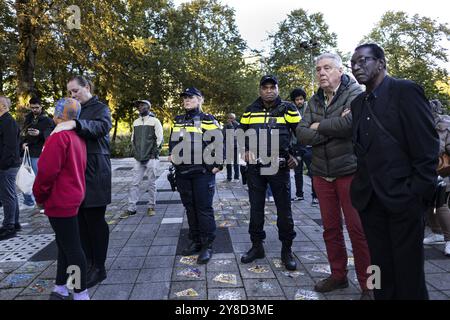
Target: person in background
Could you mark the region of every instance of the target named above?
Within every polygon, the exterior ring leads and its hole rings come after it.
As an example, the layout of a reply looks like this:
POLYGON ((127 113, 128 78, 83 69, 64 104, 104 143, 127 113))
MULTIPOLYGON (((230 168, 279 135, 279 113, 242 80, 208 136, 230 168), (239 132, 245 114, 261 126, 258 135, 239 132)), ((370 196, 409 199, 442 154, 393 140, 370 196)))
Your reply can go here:
POLYGON ((132 185, 129 190, 128 199, 128 210, 122 214, 119 218, 124 219, 136 214, 136 205, 139 199, 139 186, 146 174, 148 178, 146 190, 148 190, 149 199, 147 213, 148 216, 153 216, 155 213, 156 199, 156 171, 159 164, 159 154, 161 146, 163 142, 163 128, 160 121, 153 115, 150 114, 151 103, 147 100, 138 100, 135 103, 139 111, 140 117, 134 121, 133 125, 132 140, 133 152, 135 160, 134 173, 132 185))
MULTIPOLYGON (((440 178, 440 188, 438 188, 437 192, 435 205, 427 211, 428 222, 432 232, 423 240, 424 245, 440 244, 444 244, 444 255, 450 257, 450 211, 448 205, 449 202, 450 186, 449 176, 444 179, 440 178)), ((443 110, 441 102, 438 100, 431 100, 430 102, 431 108, 435 123, 435 127, 440 139, 440 144, 439 155, 446 153, 450 156, 450 117, 447 115, 443 115, 443 110)))
POLYGON ((11 105, 10 99, 4 96, 0 96, 0 201, 3 206, 4 217, 0 231, 0 241, 8 239, 16 236, 17 231, 21 230, 21 226, 19 222, 19 206, 15 181, 21 163, 20 156, 19 128, 16 122, 9 112, 11 105))
POLYGON ((231 183, 233 176, 233 168, 234 170, 234 180, 239 180, 240 167, 239 164, 239 155, 237 142, 237 138, 233 135, 233 139, 230 140, 230 145, 228 146, 227 143, 227 130, 231 130, 229 132, 236 130, 240 124, 236 121, 236 117, 234 113, 228 113, 227 116, 227 122, 224 126, 223 130, 225 149, 225 153, 228 147, 230 147, 233 149, 233 159, 232 163, 226 163, 227 177, 227 181, 231 183))
MULTIPOLYGON (((32 97, 29 101, 31 112, 26 115, 24 125, 21 132, 22 142, 21 140, 23 150, 28 146, 31 161, 31 165, 36 176, 37 174, 37 164, 45 141, 50 135, 55 126, 54 122, 43 111, 40 99, 37 97, 32 97)), ((27 206, 33 206, 34 202, 33 195, 24 194, 24 204, 27 206)))
MULTIPOLYGON (((304 201, 303 182, 303 164, 305 164, 307 168, 308 175, 311 179, 311 192, 312 200, 311 205, 315 207, 318 203, 317 197, 313 185, 311 171, 312 147, 308 145, 303 145, 300 143, 295 135, 293 135, 292 142, 292 148, 296 156, 301 159, 298 166, 294 169, 295 175, 296 195, 293 200, 296 201, 304 201)), ((291 101, 295 104, 302 118, 303 117, 307 106, 307 99, 306 92, 301 88, 296 88, 290 93, 290 97, 291 101)))

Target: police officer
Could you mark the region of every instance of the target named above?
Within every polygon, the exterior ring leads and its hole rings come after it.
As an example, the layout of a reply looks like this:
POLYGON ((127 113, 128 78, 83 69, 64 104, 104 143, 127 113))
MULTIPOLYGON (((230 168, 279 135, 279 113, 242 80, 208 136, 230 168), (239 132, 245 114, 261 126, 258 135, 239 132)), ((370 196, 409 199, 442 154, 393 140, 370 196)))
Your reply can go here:
POLYGON ((192 86, 181 93, 185 110, 184 114, 176 116, 172 130, 169 144, 170 160, 175 166, 177 188, 186 211, 189 227, 189 238, 192 242, 183 250, 182 255, 190 255, 200 252, 196 263, 203 264, 208 262, 212 255, 212 244, 215 238, 216 225, 212 206, 215 189, 215 174, 221 170, 223 161, 212 161, 203 157, 204 153, 217 156, 214 147, 216 141, 222 148, 218 156, 223 157, 223 137, 220 126, 213 116, 202 112, 201 106, 204 100, 202 93, 192 86), (207 132, 213 139, 204 139, 207 132))
POLYGON ((279 238, 282 243, 281 259, 287 270, 295 270, 297 266, 291 251, 292 242, 296 235, 291 210, 290 179, 290 170, 296 167, 298 163, 289 148, 291 136, 295 131, 301 117, 296 107, 291 103, 280 99, 278 92, 278 79, 272 75, 265 75, 260 81, 260 97, 251 105, 247 108, 241 119, 241 128, 246 132, 246 136, 256 135, 258 140, 256 149, 252 140, 246 141, 245 159, 248 164, 247 182, 249 192, 250 208, 250 222, 249 231, 252 243, 252 248, 240 258, 242 263, 249 263, 257 259, 265 257, 263 242, 266 236, 264 229, 264 210, 267 185, 271 186, 277 210, 279 238), (279 161, 275 172, 270 175, 262 170, 267 164, 260 158, 265 156, 261 146, 261 141, 267 141, 267 146, 274 144, 274 139, 279 139, 279 145, 278 150, 271 150, 271 154, 275 151, 279 155, 276 160, 272 156, 272 161, 279 161))

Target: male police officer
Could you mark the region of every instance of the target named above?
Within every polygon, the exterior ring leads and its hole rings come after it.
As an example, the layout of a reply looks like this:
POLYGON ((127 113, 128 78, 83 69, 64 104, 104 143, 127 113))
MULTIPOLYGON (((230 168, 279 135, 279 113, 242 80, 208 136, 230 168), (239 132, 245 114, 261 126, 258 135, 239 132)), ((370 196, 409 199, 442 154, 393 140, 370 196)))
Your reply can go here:
POLYGON ((296 270, 296 264, 291 251, 292 242, 296 235, 291 210, 290 181, 290 169, 295 168, 298 163, 289 151, 289 147, 291 135, 295 130, 301 118, 297 108, 292 103, 281 100, 278 93, 278 81, 276 77, 271 75, 265 75, 260 82, 260 97, 251 105, 247 109, 241 119, 241 128, 249 135, 249 129, 257 135, 258 147, 246 143, 245 161, 249 163, 247 180, 248 184, 250 205, 250 222, 249 231, 253 245, 251 249, 241 258, 241 263, 249 263, 257 259, 265 257, 263 242, 266 236, 264 229, 264 210, 267 185, 271 186, 277 209, 279 238, 282 243, 281 259, 288 270, 296 270), (279 154, 276 172, 271 175, 267 175, 262 171, 266 165, 260 159, 266 156, 262 150, 265 146, 278 145, 274 139, 278 139, 279 148, 272 148, 271 154, 279 154), (267 145, 263 142, 267 138, 267 145), (256 149, 256 154, 251 151, 256 149))

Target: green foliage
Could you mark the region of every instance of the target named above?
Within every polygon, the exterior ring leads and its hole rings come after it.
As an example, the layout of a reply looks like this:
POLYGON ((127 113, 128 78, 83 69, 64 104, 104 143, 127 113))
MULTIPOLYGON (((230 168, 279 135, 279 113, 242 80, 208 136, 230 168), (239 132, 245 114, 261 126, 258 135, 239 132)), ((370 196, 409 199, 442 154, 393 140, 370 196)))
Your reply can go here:
POLYGON ((446 24, 441 24, 430 18, 417 15, 410 17, 404 12, 396 12, 388 11, 382 17, 380 21, 362 42, 374 42, 380 45, 385 51, 389 73, 393 76, 401 78, 411 79, 423 86, 426 94, 431 98, 449 99, 448 92, 447 94, 438 87, 440 83, 449 83, 447 70, 443 66, 444 63, 448 62, 447 49, 442 46, 443 41, 450 36, 450 30, 446 24))
MULTIPOLYGON (((44 105, 50 106, 54 101, 66 95, 66 83, 71 75, 80 74, 90 76, 96 88, 96 94, 109 105, 115 125, 122 121, 131 124, 135 115, 134 100, 147 99, 152 102, 153 110, 161 121, 166 122, 182 111, 179 93, 186 86, 196 86, 205 93, 205 110, 221 117, 229 111, 240 113, 249 101, 249 91, 253 92, 256 77, 255 72, 244 63, 244 51, 246 46, 237 29, 233 10, 215 0, 196 0, 176 8, 170 0, 135 0, 131 1, 115 0, 55 0, 51 1, 33 0, 16 0, 28 6, 22 6, 24 24, 17 25, 13 10, 6 10, 13 7, 13 1, 7 1, 10 6, 0 6, 0 41, 9 44, 7 57, 14 57, 14 41, 5 39, 4 24, 9 21, 10 35, 21 34, 20 48, 33 54, 23 55, 23 60, 0 62, 0 76, 9 70, 27 70, 22 77, 9 71, 10 76, 6 88, 23 87, 19 104, 26 104, 27 92, 36 91, 44 98, 44 105), (69 29, 66 24, 70 14, 65 10, 71 5, 78 5, 81 11, 81 30, 69 29), (36 44, 36 52, 31 50, 36 44)), ((0 53, 7 52, 6 46, 1 46, 0 53)))
POLYGON ((310 97, 312 93, 311 83, 315 76, 313 58, 320 54, 331 50, 335 51, 337 44, 337 35, 329 31, 329 27, 325 22, 322 13, 316 13, 308 14, 308 12, 302 9, 298 9, 291 12, 285 20, 280 23, 277 31, 268 37, 272 41, 269 62, 269 66, 272 72, 278 76, 280 81, 280 94, 284 97, 289 95, 290 90, 298 86, 304 87, 310 97))

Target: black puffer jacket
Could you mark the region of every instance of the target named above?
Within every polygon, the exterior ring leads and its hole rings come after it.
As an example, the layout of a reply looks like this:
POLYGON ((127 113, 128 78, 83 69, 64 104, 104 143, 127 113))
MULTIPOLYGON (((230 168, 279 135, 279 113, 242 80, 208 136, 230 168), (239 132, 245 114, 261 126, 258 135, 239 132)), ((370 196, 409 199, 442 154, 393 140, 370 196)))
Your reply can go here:
POLYGON ((363 91, 356 81, 347 75, 342 75, 341 84, 337 92, 329 106, 325 108, 324 92, 321 88, 310 100, 306 109, 302 120, 297 128, 297 137, 302 144, 313 146, 313 153, 311 171, 314 176, 329 177, 339 177, 353 174, 356 170, 357 165, 352 142, 352 119, 350 113, 345 117, 340 117, 345 108, 350 108, 350 102, 363 91), (313 130, 309 128, 312 123, 320 122, 318 130, 313 130))
POLYGON ((87 208, 92 207, 100 207, 108 205, 111 201, 111 188, 112 178, 110 156, 109 133, 112 126, 110 112, 107 105, 99 101, 97 97, 92 97, 90 100, 83 104, 80 115, 79 120, 76 120, 76 133, 86 141, 87 149, 86 188, 86 194, 82 206, 87 208))

